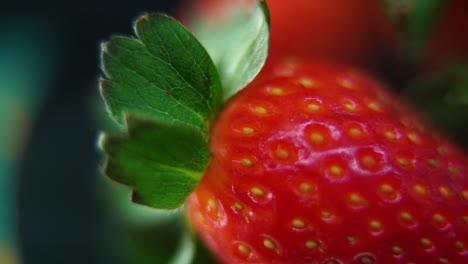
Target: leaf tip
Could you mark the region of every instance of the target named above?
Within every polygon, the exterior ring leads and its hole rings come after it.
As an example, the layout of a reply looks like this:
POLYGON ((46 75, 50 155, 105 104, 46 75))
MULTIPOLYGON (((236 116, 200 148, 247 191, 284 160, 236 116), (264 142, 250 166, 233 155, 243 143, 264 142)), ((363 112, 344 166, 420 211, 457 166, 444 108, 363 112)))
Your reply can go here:
POLYGON ((135 20, 133 28, 136 35, 141 39, 140 35, 143 30, 142 28, 145 24, 149 23, 153 23, 157 20, 162 18, 167 19, 173 19, 169 16, 162 13, 144 13, 141 15, 135 20))
POLYGON ((105 132, 99 132, 97 140, 96 145, 98 149, 104 152, 107 152, 107 146, 109 139, 109 134, 108 134, 105 132))
POLYGON ((99 85, 99 92, 102 99, 104 103, 105 108, 107 112, 116 122, 118 124, 120 124, 119 120, 120 120, 113 112, 108 99, 110 93, 111 85, 110 80, 100 77, 98 81, 99 85))
POLYGON ((149 13, 144 13, 138 17, 134 22, 134 23, 133 27, 135 32, 138 32, 138 29, 141 24, 150 20, 151 14, 149 13))
POLYGON ((108 69, 107 71, 107 66, 106 57, 108 56, 109 52, 109 46, 111 41, 109 40, 107 41, 101 42, 100 47, 100 63, 99 67, 104 74, 105 76, 110 77, 108 69))
POLYGON ((106 133, 104 132, 100 132, 98 136, 97 143, 97 147, 102 151, 104 151, 104 149, 106 138, 106 133))

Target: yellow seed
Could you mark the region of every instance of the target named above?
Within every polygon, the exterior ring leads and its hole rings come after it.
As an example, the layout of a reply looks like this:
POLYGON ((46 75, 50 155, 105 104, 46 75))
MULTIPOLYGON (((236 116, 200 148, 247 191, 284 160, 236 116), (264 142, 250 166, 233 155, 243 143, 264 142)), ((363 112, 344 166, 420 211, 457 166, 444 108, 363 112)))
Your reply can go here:
POLYGON ((447 264, 450 262, 445 258, 439 258, 437 263, 440 264, 447 264))
POLYGON ((380 231, 382 228, 383 227, 381 222, 380 222, 376 220, 372 220, 369 224, 369 225, 371 228, 372 229, 375 231, 380 231))
POLYGON ((465 249, 465 247, 464 243, 460 241, 456 241, 454 245, 457 249, 461 251, 461 250, 465 249))
POLYGON ((363 197, 362 198, 359 194, 353 193, 351 195, 350 193, 349 199, 350 201, 353 205, 362 206, 366 205, 366 202, 363 197))
POLYGON ((374 263, 374 260, 372 258, 365 256, 363 258, 362 256, 360 260, 362 264, 370 264, 374 263))
POLYGON ((453 195, 452 191, 446 187, 445 186, 441 186, 440 188, 439 186, 439 191, 442 196, 446 198, 447 198, 453 195))
POLYGON ((254 131, 254 129, 250 127, 243 127, 242 129, 242 133, 246 135, 249 135, 253 133, 254 131))
POLYGON ((395 200, 398 196, 398 194, 392 185, 388 184, 383 184, 379 186, 379 188, 378 192, 382 199, 391 200, 395 200))
POLYGON ((356 128, 351 128, 350 130, 349 128, 348 135, 350 135, 352 137, 357 138, 362 136, 363 134, 363 133, 360 129, 356 128))
POLYGON ((462 197, 464 200, 468 200, 468 190, 463 190, 461 193, 462 197))
POLYGON ((216 201, 215 203, 214 199, 209 199, 208 202, 209 207, 213 209, 216 209, 217 208, 216 201))
POLYGON ((393 254, 398 255, 402 255, 404 252, 402 248, 398 246, 393 246, 391 249, 391 252, 392 250, 393 254))
POLYGON ((428 162, 432 167, 437 167, 439 166, 439 162, 437 160, 433 159, 429 159, 428 162))
POLYGON ((304 86, 306 88, 310 88, 314 87, 316 83, 315 82, 314 80, 306 78, 303 78, 298 81, 300 85, 304 86))
POLYGON ((304 193, 310 193, 314 190, 313 189, 312 185, 311 185, 307 183, 301 183, 299 187, 300 191, 304 193))
POLYGON ((439 224, 446 224, 446 220, 444 216, 440 214, 437 213, 433 215, 433 220, 439 224))
POLYGON ((379 104, 375 102, 370 102, 367 106, 372 110, 377 112, 381 111, 381 108, 379 104))
POLYGON ((413 192, 418 195, 425 195, 427 193, 427 189, 424 187, 420 185, 414 185, 413 188, 413 192))
POLYGON ((411 222, 413 221, 413 217, 410 213, 406 212, 401 212, 400 215, 400 219, 406 222, 411 222))
POLYGON ((374 157, 370 156, 365 156, 362 158, 362 162, 365 166, 370 167, 375 166, 377 162, 376 161, 374 157))
POLYGON ((401 158, 397 158, 397 160, 398 164, 402 167, 407 167, 411 164, 410 163, 407 159, 403 158, 399 157, 401 158))
POLYGON ((243 158, 241 161, 242 164, 247 167, 251 167, 253 166, 253 162, 251 160, 247 158, 243 158))
POLYGON ((390 194, 394 192, 394 188, 391 185, 387 184, 381 184, 379 188, 381 192, 385 193, 390 194))
POLYGON ((352 103, 345 103, 344 106, 345 108, 351 111, 355 111, 356 110, 356 106, 352 103))
POLYGON ((234 204, 234 207, 239 210, 242 210, 244 207, 241 203, 237 202, 234 204))
POLYGON ((347 242, 352 244, 356 243, 357 239, 353 236, 347 236, 347 242))
POLYGON ((285 150, 280 147, 277 148, 275 153, 277 157, 281 159, 285 159, 289 157, 289 155, 288 151, 285 150))
POLYGON ((301 229, 305 227, 305 222, 302 220, 298 218, 296 218, 292 220, 292 225, 294 228, 301 229))
POLYGON ((458 168, 454 166, 450 166, 448 169, 449 172, 453 174, 458 174, 459 173, 458 168))
POLYGON ((252 187, 250 190, 251 194, 255 196, 262 196, 264 195, 264 191, 260 188, 256 187, 252 187))
POLYGON ((351 80, 347 79, 341 79, 340 81, 339 79, 339 84, 343 87, 348 89, 353 88, 353 84, 351 80))
POLYGON ((432 241, 427 238, 421 238, 420 241, 421 245, 426 248, 428 248, 432 247, 432 241))
POLYGON ((336 176, 342 176, 343 172, 343 169, 341 167, 334 165, 330 167, 329 170, 330 173, 336 176))
POLYGON ((278 87, 273 87, 272 89, 271 87, 270 94, 275 95, 280 95, 284 94, 284 92, 282 88, 278 87))
POLYGON ((313 103, 311 103, 307 105, 307 109, 313 112, 319 112, 321 110, 321 106, 319 104, 313 103))
POLYGON ((240 243, 237 248, 238 248, 238 251, 246 255, 249 255, 251 251, 250 247, 249 247, 246 245, 242 243, 240 243))
POLYGON ((322 218, 327 219, 331 218, 332 214, 328 211, 322 211, 321 214, 322 218))
POLYGON ((308 249, 317 249, 319 245, 320 244, 316 241, 312 240, 307 240, 305 244, 308 249))
POLYGON ((315 144, 319 144, 323 142, 324 140, 324 136, 318 133, 312 133, 310 136, 311 141, 315 144))
POLYGON ((410 133, 407 135, 410 140, 414 143, 416 144, 420 144, 421 142, 421 140, 417 134, 413 133, 410 133))
POLYGON ((387 139, 393 141, 395 141, 397 139, 397 135, 394 132, 390 131, 386 131, 384 134, 387 139))
POLYGON ((263 115, 267 113, 267 111, 264 107, 258 106, 256 107, 255 108, 255 112, 258 114, 263 115))
POLYGON ((264 246, 269 249, 274 249, 276 248, 276 244, 270 239, 264 239, 263 242, 264 246))

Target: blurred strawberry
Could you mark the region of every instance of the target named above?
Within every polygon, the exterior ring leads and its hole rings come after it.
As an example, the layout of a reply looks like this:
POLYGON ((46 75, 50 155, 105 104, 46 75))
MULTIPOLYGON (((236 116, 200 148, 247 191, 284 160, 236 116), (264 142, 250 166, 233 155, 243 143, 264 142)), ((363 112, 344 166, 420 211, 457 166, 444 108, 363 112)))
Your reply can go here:
POLYGON ((467 16, 468 12, 468 1, 464 0, 449 0, 444 5, 439 17, 436 21, 429 38, 423 61, 424 68, 432 69, 454 61, 462 57, 468 57, 468 20, 467 16))
MULTIPOLYGON (((374 70, 391 65, 397 60, 398 40, 398 35, 380 7, 379 1, 373 0, 344 1, 336 0, 321 1, 317 0, 294 0, 290 1, 270 0, 266 2, 270 8, 271 22, 271 32, 270 57, 296 56, 303 58, 309 58, 343 64, 351 64, 357 67, 374 70)), ((235 8, 243 4, 253 4, 255 0, 193 0, 185 3, 180 15, 189 27, 199 22, 218 23, 231 14, 235 8)))

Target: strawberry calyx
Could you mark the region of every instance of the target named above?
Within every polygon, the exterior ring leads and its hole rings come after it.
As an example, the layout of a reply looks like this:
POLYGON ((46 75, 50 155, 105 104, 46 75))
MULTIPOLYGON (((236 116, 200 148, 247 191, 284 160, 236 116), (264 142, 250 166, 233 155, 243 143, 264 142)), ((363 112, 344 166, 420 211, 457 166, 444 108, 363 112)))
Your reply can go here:
MULTIPOLYGON (((208 45, 209 40, 204 40, 203 44, 176 20, 164 14, 146 14, 137 19, 134 26, 136 38, 121 36, 115 36, 102 45, 102 67, 104 76, 100 81, 101 94, 111 116, 122 128, 122 133, 102 133, 99 144, 106 156, 104 173, 112 179, 132 188, 132 200, 137 203, 160 209, 174 209, 179 207, 198 184, 210 160, 208 143, 211 124, 219 112, 224 101, 252 80, 261 69, 266 59, 269 32, 268 11, 265 1, 258 1, 257 8, 253 11, 249 9, 238 15, 244 18, 249 17, 246 23, 237 26, 233 23, 229 23, 218 32, 219 39, 215 41, 217 45, 208 45), (229 54, 233 56, 220 58, 219 54, 229 54), (244 40, 242 45, 237 44, 239 39, 244 40), (229 45, 221 44, 220 40, 226 41, 229 45), (213 47, 207 51, 203 45, 213 47)), ((239 17, 232 17, 233 21, 239 21, 239 17)))

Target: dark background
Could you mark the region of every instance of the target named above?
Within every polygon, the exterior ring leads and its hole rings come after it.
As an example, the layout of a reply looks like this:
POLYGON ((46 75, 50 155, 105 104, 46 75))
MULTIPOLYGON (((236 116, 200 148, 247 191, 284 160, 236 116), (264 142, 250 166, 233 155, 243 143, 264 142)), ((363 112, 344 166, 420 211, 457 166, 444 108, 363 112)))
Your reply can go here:
POLYGON ((97 79, 100 75, 99 64, 99 43, 115 34, 132 34, 132 21, 144 12, 158 12, 173 13, 179 1, 146 0, 118 1, 103 0, 99 1, 37 1, 29 4, 19 0, 0 5, 0 21, 3 25, 20 24, 51 40, 46 42, 51 55, 51 72, 48 84, 49 92, 32 125, 32 130, 23 155, 19 163, 18 206, 18 232, 19 248, 22 262, 27 264, 48 263, 117 263, 113 249, 109 247, 109 232, 113 231, 109 224, 111 215, 98 202, 98 184, 100 155, 96 147, 97 134, 102 128, 93 110, 93 102, 99 100, 98 95, 97 79))

